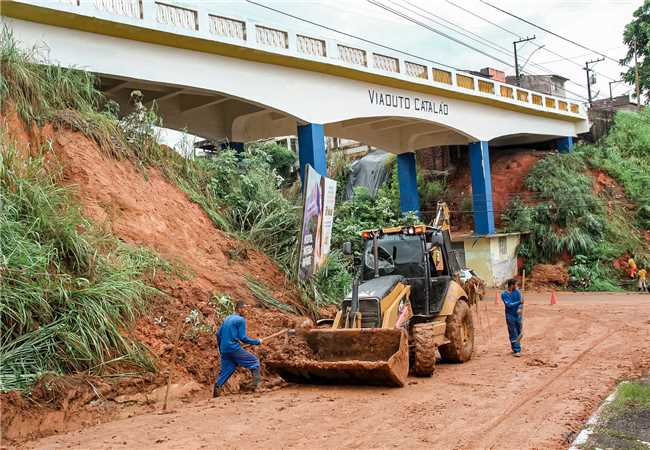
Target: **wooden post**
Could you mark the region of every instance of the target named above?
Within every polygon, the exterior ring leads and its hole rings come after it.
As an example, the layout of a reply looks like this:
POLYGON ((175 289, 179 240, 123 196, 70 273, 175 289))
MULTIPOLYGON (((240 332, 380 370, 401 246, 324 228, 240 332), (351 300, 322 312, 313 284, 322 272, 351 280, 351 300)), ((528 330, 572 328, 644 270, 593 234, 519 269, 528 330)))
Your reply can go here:
POLYGON ((173 370, 176 358, 177 351, 184 326, 182 318, 179 324, 178 323, 175 339, 174 346, 172 350, 171 364, 168 369, 167 377, 168 377, 163 407, 163 411, 167 411, 168 399, 172 378, 173 370))

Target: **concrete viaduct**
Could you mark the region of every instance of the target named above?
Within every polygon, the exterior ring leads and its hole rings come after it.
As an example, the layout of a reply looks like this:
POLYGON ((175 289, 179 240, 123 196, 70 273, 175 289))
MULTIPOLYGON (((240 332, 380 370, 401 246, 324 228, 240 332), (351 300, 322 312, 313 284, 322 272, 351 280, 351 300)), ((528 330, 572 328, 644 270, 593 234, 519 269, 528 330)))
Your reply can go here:
POLYGON ((131 90, 142 90, 147 104, 156 101, 165 126, 215 140, 226 140, 236 147, 248 141, 284 135, 298 134, 301 174, 307 162, 322 174, 326 171, 324 135, 364 142, 397 154, 402 211, 419 211, 415 159, 416 150, 437 145, 467 145, 469 149, 476 235, 495 234, 489 154, 489 147, 557 140, 559 151, 571 151, 574 136, 589 129, 584 105, 431 64, 427 61, 309 34, 302 34, 272 24, 260 23, 234 16, 219 6, 200 2, 139 0, 23 0, 1 2, 2 19, 22 47, 42 47, 49 62, 98 73, 104 93, 121 104, 123 112, 129 111, 128 101, 131 90))

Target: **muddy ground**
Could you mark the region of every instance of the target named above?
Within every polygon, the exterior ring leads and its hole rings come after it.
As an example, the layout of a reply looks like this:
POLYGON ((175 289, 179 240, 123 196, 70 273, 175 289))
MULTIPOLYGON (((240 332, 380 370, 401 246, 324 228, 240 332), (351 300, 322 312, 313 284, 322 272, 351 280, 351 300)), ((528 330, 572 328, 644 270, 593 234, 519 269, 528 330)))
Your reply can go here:
MULTIPOLYGON (((190 404, 178 404, 171 414, 150 413, 24 444, 29 449, 77 449, 324 448, 414 448, 419 447, 447 449, 553 449, 566 448, 587 418, 620 379, 647 373, 650 368, 650 295, 622 294, 585 294, 559 293, 557 306, 548 305, 548 293, 528 294, 524 325, 523 358, 513 358, 509 352, 502 307, 487 301, 480 305, 481 315, 475 358, 464 365, 438 365, 435 375, 429 379, 410 378, 406 388, 294 386, 262 394, 236 395, 210 400, 206 391, 203 399, 190 404)), ((494 299, 493 291, 485 298, 494 299)))

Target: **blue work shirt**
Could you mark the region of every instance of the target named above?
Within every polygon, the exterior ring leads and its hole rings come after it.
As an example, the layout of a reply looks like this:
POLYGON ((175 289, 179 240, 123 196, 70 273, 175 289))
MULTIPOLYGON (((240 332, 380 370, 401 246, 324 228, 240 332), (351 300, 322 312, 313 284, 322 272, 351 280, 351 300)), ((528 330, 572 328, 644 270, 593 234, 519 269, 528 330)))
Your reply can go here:
POLYGON ((506 316, 512 317, 514 318, 518 317, 518 310, 522 303, 521 295, 520 290, 516 289, 511 292, 505 290, 501 295, 502 300, 505 305, 505 310, 506 316))
POLYGON ((253 345, 260 345, 261 341, 258 339, 252 339, 246 335, 246 322, 243 317, 235 313, 226 317, 226 318, 216 333, 217 343, 221 353, 230 353, 241 349, 241 345, 240 342, 253 345))

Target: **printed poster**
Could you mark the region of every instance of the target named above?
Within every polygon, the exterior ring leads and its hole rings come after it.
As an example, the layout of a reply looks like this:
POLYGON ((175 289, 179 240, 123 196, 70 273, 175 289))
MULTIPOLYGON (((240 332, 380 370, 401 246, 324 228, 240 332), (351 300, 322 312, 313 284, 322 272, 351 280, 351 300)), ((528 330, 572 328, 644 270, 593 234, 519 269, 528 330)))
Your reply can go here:
POLYGON ((306 165, 303 193, 303 218, 301 234, 301 241, 299 259, 299 280, 305 280, 311 277, 320 267, 324 262, 330 250, 336 193, 336 182, 319 174, 310 165, 306 165))

